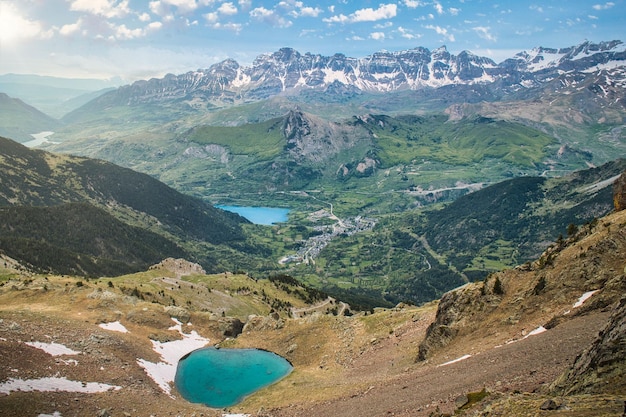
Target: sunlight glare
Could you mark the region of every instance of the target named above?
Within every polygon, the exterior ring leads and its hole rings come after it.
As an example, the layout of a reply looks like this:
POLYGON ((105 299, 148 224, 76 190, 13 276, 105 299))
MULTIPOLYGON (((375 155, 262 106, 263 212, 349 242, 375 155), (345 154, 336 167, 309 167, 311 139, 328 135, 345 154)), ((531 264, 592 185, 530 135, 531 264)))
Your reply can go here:
POLYGON ((29 38, 38 34, 40 29, 38 23, 27 20, 20 15, 13 5, 0 2, 0 45, 6 46, 15 42, 23 38, 29 38))

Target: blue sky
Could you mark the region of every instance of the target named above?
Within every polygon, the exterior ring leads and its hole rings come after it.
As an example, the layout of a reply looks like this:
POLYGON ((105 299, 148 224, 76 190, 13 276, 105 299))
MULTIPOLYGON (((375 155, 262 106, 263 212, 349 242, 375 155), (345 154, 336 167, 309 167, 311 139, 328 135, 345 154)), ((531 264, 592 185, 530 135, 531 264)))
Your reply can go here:
POLYGON ((559 0, 517 1, 460 0, 452 1, 399 0, 395 1, 240 0, 0 0, 0 73, 27 73, 65 77, 102 78, 120 77, 126 82, 203 68, 227 58, 232 58, 247 66, 260 54, 275 51, 282 47, 292 47, 303 53, 330 55, 340 52, 352 57, 363 57, 383 49, 393 51, 423 46, 432 50, 445 44, 452 53, 468 50, 491 58, 498 62, 517 53, 537 46, 558 47, 573 46, 586 40, 597 41, 618 39, 626 41, 626 0, 600 1, 559 0))

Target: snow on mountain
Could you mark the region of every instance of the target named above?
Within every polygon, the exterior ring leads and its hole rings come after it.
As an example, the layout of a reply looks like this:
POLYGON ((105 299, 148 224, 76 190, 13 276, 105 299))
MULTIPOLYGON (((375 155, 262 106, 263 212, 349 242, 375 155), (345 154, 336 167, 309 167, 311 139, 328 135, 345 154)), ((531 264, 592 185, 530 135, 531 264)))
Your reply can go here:
POLYGON ((167 74, 164 78, 138 82, 121 88, 102 99, 127 104, 142 103, 169 100, 239 102, 261 100, 286 92, 307 89, 322 91, 331 94, 342 86, 366 92, 386 92, 427 88, 437 88, 449 85, 491 84, 500 81, 503 88, 526 89, 540 86, 565 74, 580 74, 611 70, 624 66, 626 61, 626 47, 621 40, 597 43, 585 42, 576 46, 558 49, 540 47, 522 52, 498 64, 488 58, 475 55, 466 50, 454 56, 443 46, 431 51, 426 48, 420 47, 396 52, 380 51, 363 58, 353 58, 340 54, 329 56, 307 53, 303 54, 291 48, 283 48, 275 52, 258 56, 250 66, 241 66, 231 58, 207 68, 178 75, 167 74))

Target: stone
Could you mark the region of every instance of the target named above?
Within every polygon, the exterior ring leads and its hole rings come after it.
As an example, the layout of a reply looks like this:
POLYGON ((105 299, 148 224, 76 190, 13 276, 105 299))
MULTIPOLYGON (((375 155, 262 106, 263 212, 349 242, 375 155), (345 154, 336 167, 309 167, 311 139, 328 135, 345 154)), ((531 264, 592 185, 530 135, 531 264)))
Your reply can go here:
POLYGON ((455 406, 458 410, 459 409, 464 406, 469 402, 469 399, 467 395, 461 395, 455 398, 455 406))
POLYGON ((545 411, 548 410, 557 410, 559 407, 557 403, 553 400, 552 399, 548 399, 541 404, 540 409, 545 411))

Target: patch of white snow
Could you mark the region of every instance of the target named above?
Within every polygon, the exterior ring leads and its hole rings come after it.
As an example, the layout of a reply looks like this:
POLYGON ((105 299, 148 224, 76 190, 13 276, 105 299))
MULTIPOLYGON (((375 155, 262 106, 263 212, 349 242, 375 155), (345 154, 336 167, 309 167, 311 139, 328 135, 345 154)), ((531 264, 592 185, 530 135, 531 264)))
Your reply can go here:
POLYGON ((118 321, 114 322, 104 323, 99 324, 99 327, 106 330, 115 331, 123 333, 128 333, 128 330, 118 321))
POLYGON ((469 358, 473 355, 467 354, 448 362, 439 365, 436 367, 438 367, 449 365, 469 358))
POLYGON ((533 330, 525 336, 524 337, 522 340, 527 338, 544 332, 548 330, 542 326, 539 327, 533 330))
POLYGON ((192 351, 206 346, 210 340, 199 335, 196 331, 192 331, 188 334, 182 333, 182 323, 175 319, 171 319, 177 324, 168 330, 176 330, 183 336, 183 340, 179 340, 164 342, 152 341, 153 350, 161 356, 161 362, 155 363, 142 359, 137 359, 137 362, 163 391, 167 394, 171 396, 171 388, 170 384, 174 382, 177 366, 179 359, 192 351))
POLYGON ((122 387, 107 384, 91 382, 87 383, 79 381, 73 381, 63 377, 44 377, 44 378, 24 380, 11 378, 4 382, 0 383, 0 393, 9 394, 14 391, 31 392, 31 391, 52 392, 56 392, 63 391, 68 392, 91 393, 97 393, 106 392, 110 390, 118 390, 122 387))
POLYGON ((573 308, 577 308, 581 306, 582 306, 582 304, 594 294, 599 290, 594 290, 592 291, 591 291, 584 293, 572 307, 573 308))
POLYGON ((82 352, 72 350, 61 344, 53 342, 52 343, 36 342, 25 342, 25 344, 35 348, 40 349, 53 356, 70 355, 76 355, 82 352))

